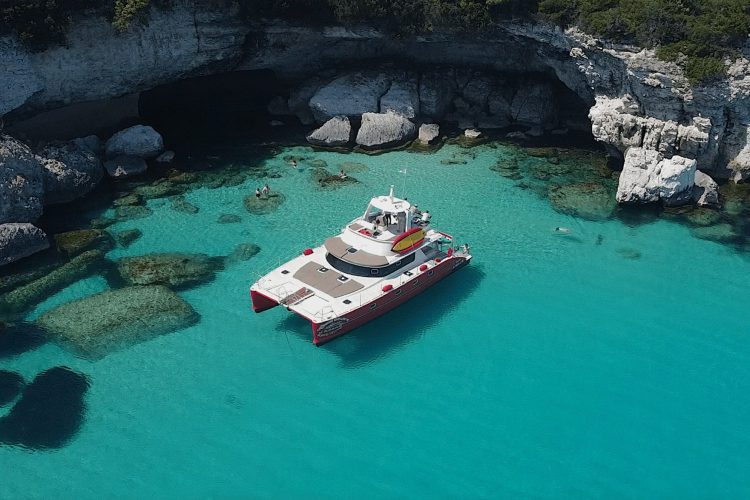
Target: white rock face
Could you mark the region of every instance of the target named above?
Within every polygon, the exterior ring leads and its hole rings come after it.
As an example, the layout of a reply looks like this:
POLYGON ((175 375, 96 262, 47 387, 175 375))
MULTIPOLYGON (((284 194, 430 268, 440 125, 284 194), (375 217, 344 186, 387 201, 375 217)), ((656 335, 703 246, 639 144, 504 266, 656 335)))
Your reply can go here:
POLYGON ((695 182, 692 193, 692 198, 695 203, 700 206, 715 206, 719 205, 719 195, 718 184, 709 176, 699 170, 696 170, 695 175, 695 182))
POLYGON ((627 150, 623 170, 620 176, 616 198, 619 203, 647 203, 661 201, 667 205, 675 205, 684 203, 690 200, 692 188, 695 181, 696 161, 691 159, 678 156, 667 158, 657 151, 637 147, 633 147, 627 150))
POLYGON ((398 113, 390 112, 385 113, 364 113, 362 116, 362 122, 356 137, 356 144, 369 148, 380 148, 393 146, 406 142, 414 137, 416 130, 414 123, 398 113))
POLYGON ((44 194, 43 171, 40 158, 32 153, 29 148, 22 143, 8 136, 0 135, 0 224, 8 222, 33 222, 42 215, 42 202, 44 194))
POLYGON ((144 159, 139 157, 122 155, 106 161, 104 162, 104 166, 109 176, 113 178, 124 178, 144 173, 147 169, 147 165, 144 159))
POLYGON ((307 141, 312 144, 331 147, 344 146, 350 142, 352 129, 349 118, 345 116, 338 116, 332 118, 325 122, 322 126, 315 130, 307 136, 307 141))
POLYGON ((100 182, 104 175, 104 170, 100 160, 95 154, 85 149, 77 148, 75 141, 64 146, 48 146, 40 152, 43 169, 44 205, 69 202, 83 196, 89 192, 100 182))
POLYGON ((105 148, 106 156, 110 158, 123 155, 140 157, 141 158, 151 158, 160 154, 164 149, 163 139, 159 133, 149 126, 139 125, 135 125, 114 134, 106 143, 105 148))
POLYGON ((231 68, 241 56, 245 37, 250 28, 240 19, 238 7, 200 8, 188 2, 173 2, 168 9, 150 8, 147 23, 134 23, 123 33, 116 32, 108 18, 100 16, 83 15, 72 22, 64 46, 57 46, 35 53, 26 50, 12 37, 0 38, 0 89, 4 89, 0 97, 0 116, 22 104, 39 110, 52 104, 79 102, 118 96, 151 88, 157 85, 187 77, 211 73, 231 68), (10 89, 12 95, 5 95, 5 89, 10 89))
POLYGON ((49 248, 49 242, 44 231, 29 223, 6 223, 0 225, 0 266, 10 263, 28 256, 45 249, 49 248))
POLYGON ((407 118, 412 119, 418 116, 420 103, 417 85, 417 78, 416 74, 403 74, 393 78, 389 89, 380 99, 380 112, 384 113, 391 111, 401 114, 407 118))
POLYGON ((418 138, 421 143, 425 145, 429 144, 439 136, 439 124, 429 123, 431 124, 424 124, 420 125, 418 133, 418 138))
POLYGON ((391 82, 385 73, 369 72, 356 72, 341 76, 320 88, 310 100, 309 105, 313 115, 318 122, 322 123, 335 116, 343 116, 354 117, 365 113, 378 111, 380 98, 388 89, 391 82))
POLYGON ((481 131, 474 129, 466 129, 464 132, 464 136, 468 138, 475 139, 481 137, 482 134, 481 131))

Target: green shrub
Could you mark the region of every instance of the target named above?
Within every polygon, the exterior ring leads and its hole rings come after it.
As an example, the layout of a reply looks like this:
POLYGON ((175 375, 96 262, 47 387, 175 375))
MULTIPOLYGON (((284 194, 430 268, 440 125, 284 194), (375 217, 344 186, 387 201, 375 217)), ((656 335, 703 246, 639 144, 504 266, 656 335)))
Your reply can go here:
POLYGON ((145 10, 149 6, 150 0, 115 0, 115 8, 114 17, 112 23, 115 28, 119 31, 125 31, 130 25, 134 18, 145 10))

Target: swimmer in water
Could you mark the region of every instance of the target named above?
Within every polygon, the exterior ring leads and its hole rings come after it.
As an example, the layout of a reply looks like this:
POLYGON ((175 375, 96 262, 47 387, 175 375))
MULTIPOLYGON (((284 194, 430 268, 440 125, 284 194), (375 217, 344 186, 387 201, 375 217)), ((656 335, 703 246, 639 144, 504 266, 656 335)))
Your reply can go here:
POLYGON ((293 168, 297 168, 297 161, 294 159, 293 158, 290 162, 290 164, 292 167, 293 168))
POLYGON ((568 228, 564 227, 556 227, 554 230, 554 232, 564 234, 570 234, 571 232, 572 231, 568 228))

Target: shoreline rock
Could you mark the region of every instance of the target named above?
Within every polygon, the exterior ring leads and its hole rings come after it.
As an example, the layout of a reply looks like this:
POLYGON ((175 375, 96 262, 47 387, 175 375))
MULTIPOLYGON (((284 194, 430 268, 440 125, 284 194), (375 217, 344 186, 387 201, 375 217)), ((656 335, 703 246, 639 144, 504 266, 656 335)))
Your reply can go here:
POLYGON ((30 223, 6 223, 0 225, 0 266, 22 259, 40 251, 49 248, 50 244, 44 231, 30 223))

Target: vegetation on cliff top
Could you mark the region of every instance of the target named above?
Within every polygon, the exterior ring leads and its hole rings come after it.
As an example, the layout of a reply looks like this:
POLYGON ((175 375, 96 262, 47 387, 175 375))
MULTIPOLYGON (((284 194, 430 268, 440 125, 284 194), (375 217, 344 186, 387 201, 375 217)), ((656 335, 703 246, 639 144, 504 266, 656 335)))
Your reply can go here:
MULTIPOLYGON (((725 75, 724 58, 736 55, 750 32, 750 0, 236 0, 247 18, 274 17, 323 22, 366 23, 389 29, 400 35, 446 30, 463 31, 477 31, 488 27, 496 20, 515 18, 539 19, 565 26, 578 25, 585 31, 614 42, 629 43, 656 49, 660 58, 680 62, 692 83, 706 82, 725 75)), ((64 41, 64 34, 71 20, 71 13, 95 6, 108 12, 114 26, 121 31, 126 30, 133 21, 146 12, 150 3, 168 4, 170 0, 10 0, 9 4, 0 7, 0 34, 14 30, 24 42, 36 49, 64 41)))

